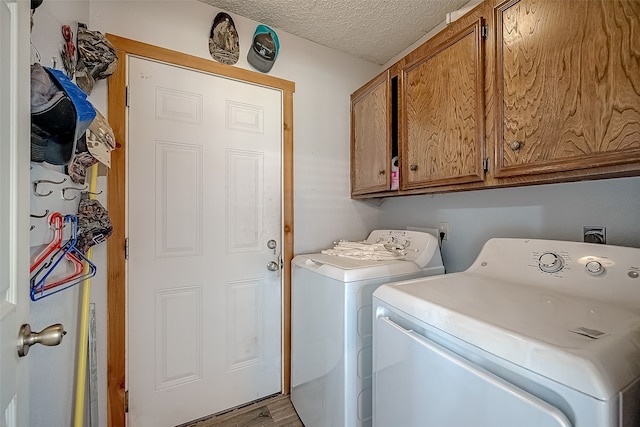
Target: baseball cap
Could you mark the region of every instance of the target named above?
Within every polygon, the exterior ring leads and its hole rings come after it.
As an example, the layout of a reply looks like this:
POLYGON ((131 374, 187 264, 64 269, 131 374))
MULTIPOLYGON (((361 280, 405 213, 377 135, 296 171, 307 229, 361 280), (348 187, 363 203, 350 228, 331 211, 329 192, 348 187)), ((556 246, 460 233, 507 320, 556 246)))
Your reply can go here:
POLYGON ((76 113, 76 117, 75 140, 79 139, 85 132, 93 121, 96 116, 96 112, 93 106, 87 99, 87 94, 80 89, 63 71, 45 67, 46 70, 55 81, 62 89, 72 102, 76 113))
POLYGON ((73 153, 76 122, 76 112, 72 101, 62 89, 55 82, 47 71, 39 63, 31 65, 31 160, 35 162, 47 162, 54 165, 63 165, 69 162, 73 153))
POLYGON ((111 151, 116 148, 115 136, 112 129, 107 120, 100 112, 96 110, 96 116, 86 132, 86 142, 89 153, 100 162, 110 168, 111 151))
POLYGON ((78 232, 76 246, 81 252, 86 253, 90 247, 103 242, 113 233, 113 227, 107 210, 97 199, 90 199, 88 193, 83 192, 79 204, 77 216, 78 220, 78 232))
POLYGON ((85 133, 76 143, 75 154, 66 169, 66 173, 70 178, 72 182, 84 185, 86 180, 87 173, 87 169, 97 163, 99 161, 89 153, 87 146, 87 139, 85 133))
POLYGON ((220 12, 215 17, 211 28, 209 40, 209 50, 212 58, 221 63, 229 65, 233 65, 237 63, 239 58, 239 37, 233 19, 226 13, 220 12))
POLYGON ((270 27, 261 24, 257 26, 253 38, 247 57, 249 64, 259 71, 266 73, 271 69, 277 57, 279 49, 279 43, 277 35, 270 27))
POLYGON ((117 67, 117 54, 115 49, 109 40, 99 31, 88 30, 86 24, 82 23, 78 23, 77 39, 78 51, 78 56, 76 68, 76 81, 78 85, 85 93, 89 94, 92 92, 95 82, 100 79, 105 79, 114 73, 117 67))
POLYGON ((73 154, 76 141, 83 135, 96 115, 95 110, 90 102, 86 99, 87 95, 60 70, 43 67, 37 63, 31 66, 31 160, 35 162, 45 162, 55 165, 64 165, 69 162, 73 154))
POLYGON ((115 136, 106 118, 96 109, 96 116, 85 133, 76 143, 75 154, 67 168, 67 173, 73 182, 81 184, 85 184, 88 168, 99 162, 110 168, 111 152, 115 147, 115 136))

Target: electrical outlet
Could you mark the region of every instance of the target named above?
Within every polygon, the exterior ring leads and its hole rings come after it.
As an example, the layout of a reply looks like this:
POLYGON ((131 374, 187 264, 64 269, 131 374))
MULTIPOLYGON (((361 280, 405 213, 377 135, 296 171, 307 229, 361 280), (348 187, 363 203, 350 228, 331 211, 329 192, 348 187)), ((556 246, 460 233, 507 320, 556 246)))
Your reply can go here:
POLYGON ((440 234, 444 233, 442 240, 449 240, 449 226, 448 222, 441 222, 439 223, 439 227, 438 229, 440 234))
POLYGON ((606 244, 606 227, 602 226, 583 226, 583 241, 589 243, 593 243, 606 244))

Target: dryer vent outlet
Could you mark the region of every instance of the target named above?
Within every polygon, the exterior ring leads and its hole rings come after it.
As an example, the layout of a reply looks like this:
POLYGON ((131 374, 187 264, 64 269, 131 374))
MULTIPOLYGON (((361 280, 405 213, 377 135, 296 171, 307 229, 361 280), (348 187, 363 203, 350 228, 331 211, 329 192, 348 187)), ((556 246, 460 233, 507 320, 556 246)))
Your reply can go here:
POLYGON ((606 244, 606 227, 600 226, 583 226, 583 241, 587 243, 591 243, 606 244))

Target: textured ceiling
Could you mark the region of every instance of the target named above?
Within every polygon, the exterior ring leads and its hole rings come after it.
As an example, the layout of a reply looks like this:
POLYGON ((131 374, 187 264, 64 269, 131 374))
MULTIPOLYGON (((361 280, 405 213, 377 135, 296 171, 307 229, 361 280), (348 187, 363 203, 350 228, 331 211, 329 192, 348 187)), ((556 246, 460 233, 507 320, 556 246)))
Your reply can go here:
POLYGON ((446 13, 454 11, 466 4, 470 0, 200 0, 206 3, 235 14, 254 20, 272 27, 347 53, 376 64, 383 65, 422 37, 438 24, 445 20, 446 13))

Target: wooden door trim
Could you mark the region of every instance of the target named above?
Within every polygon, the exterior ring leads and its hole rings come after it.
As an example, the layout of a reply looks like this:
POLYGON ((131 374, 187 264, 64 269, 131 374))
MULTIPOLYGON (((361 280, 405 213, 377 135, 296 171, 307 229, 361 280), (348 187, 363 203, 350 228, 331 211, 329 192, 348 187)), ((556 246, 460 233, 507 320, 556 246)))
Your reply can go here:
POLYGON ((126 395, 126 262, 125 258, 126 220, 126 155, 127 115, 126 111, 127 61, 128 56, 136 56, 202 71, 246 82, 281 90, 283 95, 283 160, 282 172, 283 222, 282 227, 284 267, 283 271, 282 382, 282 393, 288 395, 290 388, 291 322, 291 261, 293 257, 293 104, 294 82, 174 51, 114 35, 106 34, 118 54, 118 67, 108 82, 108 118, 119 148, 112 152, 111 166, 107 180, 107 201, 114 234, 108 239, 107 250, 107 425, 111 427, 125 427, 126 395))

